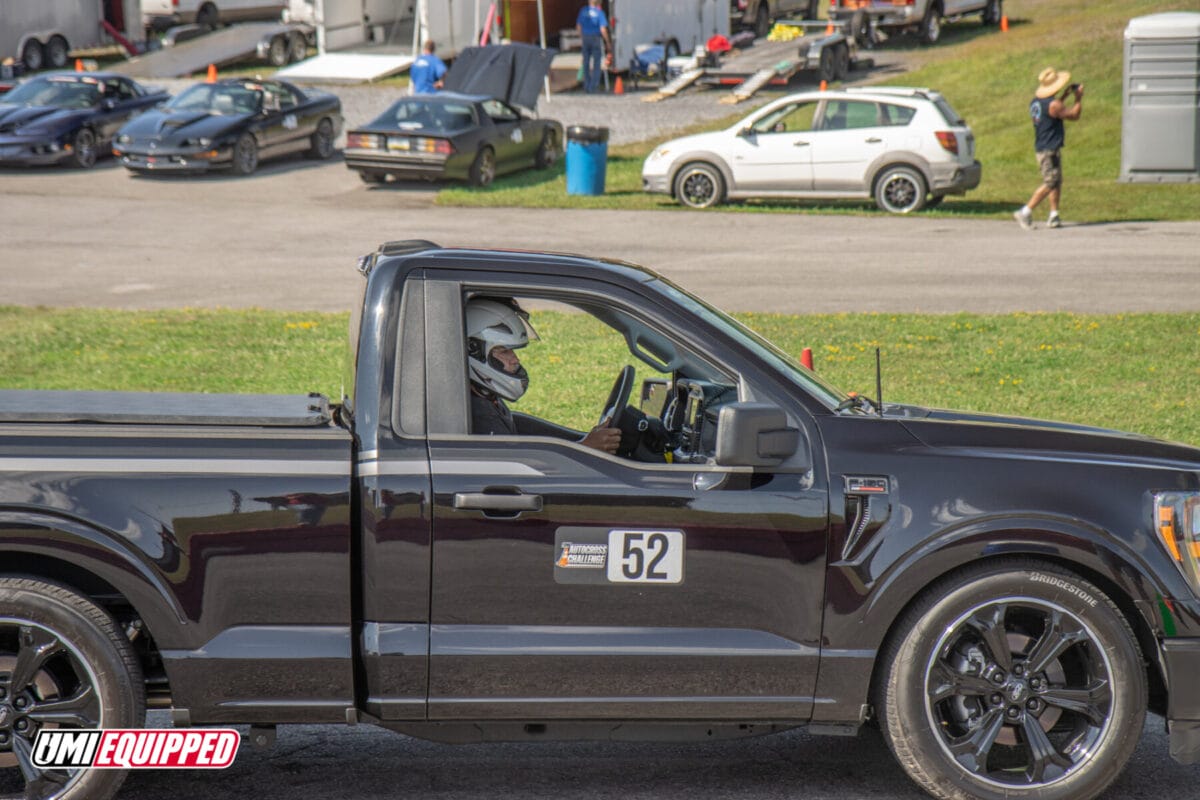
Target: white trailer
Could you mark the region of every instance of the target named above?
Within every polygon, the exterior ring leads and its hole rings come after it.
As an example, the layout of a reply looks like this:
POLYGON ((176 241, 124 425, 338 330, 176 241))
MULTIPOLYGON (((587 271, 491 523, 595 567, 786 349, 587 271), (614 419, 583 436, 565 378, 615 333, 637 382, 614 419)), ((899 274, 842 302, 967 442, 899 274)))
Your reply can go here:
POLYGON ((658 0, 652 3, 641 0, 610 0, 607 4, 613 50, 613 69, 622 71, 628 68, 639 45, 654 43, 663 45, 668 57, 692 52, 715 34, 730 36, 730 0, 658 0))
MULTIPOLYGON (((11 59, 21 62, 26 71, 34 71, 48 67, 61 68, 68 64, 69 52, 74 48, 89 47, 105 39, 101 25, 104 13, 102 0, 3 0, 0 10, 0 60, 11 59)), ((137 0, 132 3, 139 25, 141 16, 137 11, 137 0)))

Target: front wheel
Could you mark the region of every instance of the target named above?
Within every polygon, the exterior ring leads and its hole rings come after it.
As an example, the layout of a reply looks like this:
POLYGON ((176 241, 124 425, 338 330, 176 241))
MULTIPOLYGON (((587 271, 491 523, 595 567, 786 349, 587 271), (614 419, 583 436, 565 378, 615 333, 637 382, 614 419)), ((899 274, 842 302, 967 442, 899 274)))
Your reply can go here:
POLYGON ((724 199, 725 189, 723 177, 718 169, 708 163, 695 163, 687 165, 680 170, 675 179, 675 195, 678 200, 689 207, 698 209, 707 208, 718 204, 724 199))
POLYGON ((232 156, 232 168, 235 174, 246 176, 252 173, 256 170, 259 161, 257 144, 252 134, 246 133, 241 136, 234 145, 232 156))
POLYGON ((1137 640, 1117 606, 1095 586, 1064 569, 1035 562, 1007 561, 955 574, 922 596, 897 624, 897 634, 883 653, 875 700, 884 736, 900 764, 923 789, 942 800, 1084 800, 1100 794, 1120 773, 1137 744, 1147 704, 1146 676, 1137 640))
POLYGON ((97 141, 94 132, 87 128, 82 128, 75 135, 72 141, 72 149, 70 162, 72 166, 81 169, 89 169, 95 165, 98 155, 97 141))
POLYGON ((33 764, 32 751, 38 732, 44 728, 134 728, 144 726, 144 689, 139 663, 123 633, 109 614, 88 600, 59 585, 29 578, 0 578, 0 791, 4 798, 21 797, 42 800, 106 800, 115 794, 126 774, 122 771, 101 769, 42 769, 33 764))
POLYGON ((891 213, 904 214, 919 210, 924 206, 927 190, 925 179, 916 168, 905 166, 888 167, 876 181, 874 194, 875 202, 880 209, 891 213))
POLYGON ((553 165, 558 157, 558 147, 556 137, 552 130, 546 130, 535 154, 535 166, 539 169, 544 169, 553 165))

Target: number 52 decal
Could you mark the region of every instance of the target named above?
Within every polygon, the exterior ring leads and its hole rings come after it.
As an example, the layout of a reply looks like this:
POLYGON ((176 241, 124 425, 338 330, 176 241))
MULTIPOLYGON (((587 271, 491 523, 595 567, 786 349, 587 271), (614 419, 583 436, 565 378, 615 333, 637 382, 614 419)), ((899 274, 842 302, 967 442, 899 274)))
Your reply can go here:
POLYGON ((610 530, 608 536, 607 580, 616 583, 644 583, 677 584, 682 582, 683 572, 684 535, 682 531, 610 530))

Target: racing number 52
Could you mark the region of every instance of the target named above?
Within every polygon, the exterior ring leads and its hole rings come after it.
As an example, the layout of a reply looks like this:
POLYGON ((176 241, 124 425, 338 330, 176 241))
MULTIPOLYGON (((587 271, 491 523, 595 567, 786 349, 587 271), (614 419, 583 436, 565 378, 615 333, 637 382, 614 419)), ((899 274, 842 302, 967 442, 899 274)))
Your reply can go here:
POLYGON ((610 582, 625 583, 633 582, 644 583, 677 584, 682 581, 683 567, 684 537, 682 531, 646 531, 614 530, 609 533, 607 577, 610 582))

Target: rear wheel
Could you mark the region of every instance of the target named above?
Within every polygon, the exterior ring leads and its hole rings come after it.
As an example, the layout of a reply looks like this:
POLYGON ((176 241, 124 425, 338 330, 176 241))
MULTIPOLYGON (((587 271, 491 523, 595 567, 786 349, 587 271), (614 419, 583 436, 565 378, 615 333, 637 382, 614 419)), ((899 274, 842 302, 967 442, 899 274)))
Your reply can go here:
POLYGON ((725 191, 724 179, 719 170, 711 164, 699 162, 685 165, 677 175, 675 181, 675 195, 678 200, 689 207, 698 209, 707 208, 718 204, 724 199, 725 191))
POLYGON ((381 184, 385 182, 387 174, 374 171, 359 171, 359 177, 364 183, 371 184, 381 184))
POLYGON ((924 178, 917 169, 907 166, 895 166, 887 168, 881 173, 876 182, 874 196, 877 206, 882 210, 898 214, 904 214, 919 210, 924 206, 927 189, 924 178))
POLYGON ((325 160, 331 157, 334 152, 334 130, 332 121, 325 117, 319 123, 315 131, 310 138, 310 148, 306 154, 311 158, 325 160))
POLYGON ((46 61, 49 67, 55 69, 62 69, 67 65, 69 57, 69 45, 66 39, 61 36, 55 35, 50 39, 45 48, 45 53, 46 61))
POLYGON ((941 23, 941 7, 936 3, 930 3, 927 8, 926 13, 920 25, 920 38, 923 43, 928 44, 934 44, 940 39, 941 23))
POLYGON ((831 82, 837 80, 836 51, 836 47, 826 47, 821 49, 819 60, 819 76, 822 81, 831 82))
POLYGON ((43 729, 135 728, 144 725, 144 694, 141 667, 126 638, 107 612, 66 588, 39 580, 0 577, 0 797, 45 800, 106 800, 114 795, 125 777, 124 771, 100 769, 44 769, 33 765, 32 752, 37 733, 43 729))
POLYGON ((279 35, 272 38, 268 49, 267 60, 272 66, 279 67, 285 66, 288 62, 289 48, 286 37, 279 35))
POLYGON ((756 38, 762 38, 768 36, 771 28, 770 13, 766 0, 760 4, 756 13, 754 29, 756 38))
POLYGON ((897 635, 880 657, 881 672, 875 699, 884 735, 900 764, 930 795, 947 800, 1073 800, 1096 797, 1115 779, 1136 747, 1147 704, 1146 675, 1137 641, 1117 606, 1096 587, 1059 567, 1015 560, 956 574, 922 596, 897 625, 897 635))
POLYGON ((982 23, 987 26, 993 26, 1000 23, 1002 15, 1002 5, 1001 0, 988 0, 988 1, 982 12, 982 23))
POLYGON ((471 184, 478 187, 487 187, 493 182, 496 172, 496 164, 494 151, 489 147, 484 147, 478 153, 469 170, 469 179, 471 184))
POLYGON ((97 142, 94 132, 86 128, 82 128, 75 135, 72 141, 72 149, 70 162, 72 166, 82 169, 89 169, 95 165, 98 154, 97 142))
POLYGON ((864 10, 860 9, 854 12, 851 18, 850 23, 849 34, 859 46, 870 49, 874 44, 873 36, 872 38, 869 18, 864 10))
POLYGON ((838 44, 835 49, 834 65, 836 78, 839 80, 845 80, 849 74, 850 68, 850 61, 849 48, 847 44, 843 42, 838 44))
POLYGON ((302 61, 306 59, 308 55, 308 43, 304 35, 297 33, 291 36, 289 40, 289 60, 294 63, 302 61))
POLYGON ((256 142, 252 134, 246 133, 241 136, 234 145, 232 156, 232 170, 239 175, 249 175, 255 171, 259 161, 256 142))
POLYGON ((198 9, 196 16, 196 24, 204 28, 211 30, 215 30, 219 24, 219 14, 216 6, 211 3, 206 3, 198 9))
POLYGON ((40 42, 36 39, 30 38, 26 42, 21 51, 21 60, 26 70, 31 72, 41 70, 45 64, 44 50, 40 42))

